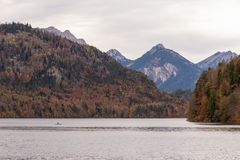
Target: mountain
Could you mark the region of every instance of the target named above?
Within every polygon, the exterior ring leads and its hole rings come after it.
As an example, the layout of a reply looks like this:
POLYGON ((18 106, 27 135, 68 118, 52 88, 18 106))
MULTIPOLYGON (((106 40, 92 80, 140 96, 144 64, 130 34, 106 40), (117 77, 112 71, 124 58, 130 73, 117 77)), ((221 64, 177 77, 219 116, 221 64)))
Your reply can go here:
POLYGON ((113 58, 118 62, 124 66, 126 66, 127 67, 131 65, 133 61, 129 59, 128 59, 121 54, 118 50, 114 49, 110 49, 110 50, 106 52, 106 54, 113 58))
POLYGON ((52 117, 56 118, 67 117, 182 117, 185 113, 187 103, 183 100, 174 97, 168 94, 159 92, 155 84, 142 73, 130 70, 122 66, 113 59, 94 47, 87 45, 82 45, 48 32, 30 26, 16 23, 10 24, 0 24, 0 117, 52 117))
POLYGON ((131 69, 143 72, 146 75, 152 80, 154 81, 159 89, 163 91, 171 92, 175 91, 179 89, 183 90, 194 89, 195 85, 195 83, 201 73, 201 69, 200 69, 194 64, 186 59, 176 52, 172 50, 166 48, 161 44, 159 44, 155 46, 141 57, 135 60, 133 64, 130 67, 131 69))
POLYGON ((208 70, 209 68, 213 68, 217 67, 219 63, 226 63, 233 59, 233 58, 237 57, 237 54, 233 52, 229 51, 225 52, 218 52, 214 54, 206 59, 198 63, 197 62, 198 67, 202 69, 203 70, 208 70))
POLYGON ((240 123, 240 64, 240 56, 232 60, 226 64, 222 63, 217 67, 204 72, 203 73, 197 83, 193 98, 189 108, 188 117, 188 121, 207 122, 211 122, 234 123, 240 123))
POLYGON ((87 44, 84 39, 79 39, 74 36, 69 30, 64 30, 66 31, 62 32, 54 27, 53 26, 49 26, 51 27, 45 28, 42 30, 50 32, 54 34, 70 40, 74 42, 78 42, 77 43, 86 45, 87 44))

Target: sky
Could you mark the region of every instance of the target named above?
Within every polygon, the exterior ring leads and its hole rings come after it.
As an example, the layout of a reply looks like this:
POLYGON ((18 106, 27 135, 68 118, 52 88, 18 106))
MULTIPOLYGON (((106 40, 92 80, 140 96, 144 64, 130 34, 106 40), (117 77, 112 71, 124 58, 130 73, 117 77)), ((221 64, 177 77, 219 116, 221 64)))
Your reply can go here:
POLYGON ((119 50, 125 56, 131 59, 135 59, 139 57, 149 50, 155 45, 161 43, 167 48, 171 49, 179 53, 186 58, 195 63, 200 61, 218 51, 226 51, 230 50, 240 54, 240 0, 36 0, 0 0, 0 23, 16 21, 14 22, 29 23, 34 27, 45 28, 43 27, 54 26, 63 31, 67 29, 71 31, 76 37, 85 39, 88 44, 95 46, 101 50, 106 51, 112 48, 119 50))

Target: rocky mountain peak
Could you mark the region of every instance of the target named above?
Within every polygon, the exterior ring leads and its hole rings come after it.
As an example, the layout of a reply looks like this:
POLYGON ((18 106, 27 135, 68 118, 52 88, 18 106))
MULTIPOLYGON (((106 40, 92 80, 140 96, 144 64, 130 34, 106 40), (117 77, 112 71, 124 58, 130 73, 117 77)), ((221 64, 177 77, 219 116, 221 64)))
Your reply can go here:
POLYGON ((79 39, 74 36, 70 31, 71 30, 66 30, 63 32, 59 30, 53 26, 48 27, 43 29, 45 31, 50 32, 54 34, 65 38, 72 41, 77 43, 86 45, 87 44, 84 39, 80 38, 79 39))
POLYGON ((111 49, 105 53, 107 54, 118 62, 122 64, 124 66, 129 66, 130 65, 132 61, 129 59, 128 59, 124 56, 123 56, 121 52, 120 52, 116 49, 111 49))
POLYGON ((117 55, 122 54, 116 49, 111 49, 108 51, 106 52, 109 53, 111 55, 117 55))
POLYGON ((203 70, 207 70, 209 68, 214 68, 218 66, 218 64, 224 62, 224 63, 228 62, 234 58, 237 57, 237 54, 231 51, 224 51, 222 52, 218 51, 218 52, 209 57, 198 63, 196 64, 203 70))
POLYGON ((149 52, 147 53, 153 54, 159 51, 167 49, 162 45, 164 44, 158 44, 154 46, 153 46, 149 52))
POLYGON ((67 34, 72 34, 69 30, 65 30, 64 33, 67 34))
POLYGON ((165 48, 162 44, 157 44, 157 45, 153 47, 146 53, 141 57, 135 60, 131 66, 130 67, 131 69, 136 70, 142 72, 155 82, 159 89, 165 91, 170 92, 174 91, 178 89, 193 89, 195 85, 195 81, 196 81, 201 72, 201 70, 194 64, 182 56, 178 53, 170 49, 165 48))
POLYGON ((155 46, 154 47, 158 49, 165 49, 164 45, 160 43, 155 46))

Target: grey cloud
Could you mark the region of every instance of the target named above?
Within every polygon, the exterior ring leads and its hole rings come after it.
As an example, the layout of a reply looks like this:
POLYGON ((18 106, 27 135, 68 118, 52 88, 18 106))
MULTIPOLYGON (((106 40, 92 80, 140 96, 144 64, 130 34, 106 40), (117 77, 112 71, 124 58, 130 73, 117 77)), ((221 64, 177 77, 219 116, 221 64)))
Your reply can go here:
POLYGON ((240 26, 237 20, 239 16, 238 8, 240 7, 240 2, 236 0, 203 0, 199 1, 193 0, 150 0, 146 1, 142 0, 70 0, 43 0, 39 1, 27 0, 0 0, 0 8, 1 12, 0 19, 1 22, 9 22, 14 21, 27 22, 31 23, 34 27, 46 27, 52 25, 62 30, 66 29, 70 30, 79 37, 83 37, 89 43, 105 51, 111 48, 116 48, 124 53, 128 57, 133 59, 140 56, 154 45, 158 43, 163 43, 166 47, 171 48, 181 53, 186 57, 196 62, 219 50, 233 50, 237 52, 239 49, 238 44, 240 35, 240 31, 234 29, 240 26))

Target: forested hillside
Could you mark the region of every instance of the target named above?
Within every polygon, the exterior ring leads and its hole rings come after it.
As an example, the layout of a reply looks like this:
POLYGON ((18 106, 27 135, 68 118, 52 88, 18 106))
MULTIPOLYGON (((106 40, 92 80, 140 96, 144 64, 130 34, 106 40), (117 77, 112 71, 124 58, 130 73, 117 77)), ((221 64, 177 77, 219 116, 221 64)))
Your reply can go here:
POLYGON ((29 25, 25 25, 16 23, 4 24, 0 25, 0 117, 180 117, 184 115, 186 106, 186 102, 173 97, 167 94, 159 92, 152 81, 147 79, 147 77, 140 72, 132 71, 123 67, 114 60, 94 47, 86 45, 82 45, 48 32, 33 28, 29 25))
POLYGON ((240 57, 234 59, 227 64, 221 64, 215 69, 208 70, 208 71, 203 73, 197 83, 193 99, 191 103, 188 115, 188 119, 191 121, 217 122, 230 123, 240 123, 240 57))

